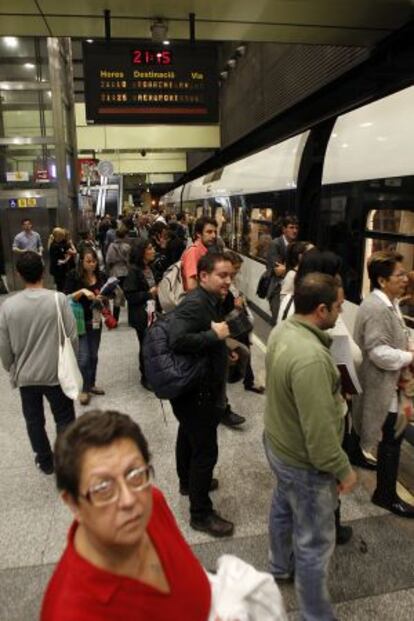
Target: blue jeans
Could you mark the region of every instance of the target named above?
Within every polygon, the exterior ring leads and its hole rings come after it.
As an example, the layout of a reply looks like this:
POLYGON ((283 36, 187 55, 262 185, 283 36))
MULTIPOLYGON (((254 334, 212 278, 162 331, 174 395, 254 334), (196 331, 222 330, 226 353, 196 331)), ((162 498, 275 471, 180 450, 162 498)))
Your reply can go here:
POLYGON ((288 466, 278 459, 270 449, 269 441, 264 437, 265 450, 270 466, 277 478, 277 484, 274 490, 271 507, 269 524, 270 544, 270 572, 276 577, 286 577, 294 573, 296 590, 302 619, 306 621, 333 621, 335 617, 327 586, 327 577, 329 562, 335 548, 335 533, 334 512, 338 503, 335 477, 331 474, 288 466))
POLYGON ((78 362, 83 380, 83 392, 90 392, 90 389, 95 386, 98 360, 98 353, 101 336, 101 328, 99 329, 90 329, 86 331, 86 334, 79 336, 78 362))

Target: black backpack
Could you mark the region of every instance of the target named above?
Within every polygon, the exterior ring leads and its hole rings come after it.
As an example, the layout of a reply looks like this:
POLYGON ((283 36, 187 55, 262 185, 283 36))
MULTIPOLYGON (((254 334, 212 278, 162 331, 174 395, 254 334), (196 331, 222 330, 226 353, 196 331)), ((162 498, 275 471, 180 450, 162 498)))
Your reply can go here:
POLYGON ((144 364, 146 377, 156 396, 160 399, 173 399, 194 388, 202 381, 206 373, 207 366, 205 357, 189 354, 176 354, 169 345, 169 314, 158 319, 147 331, 144 340, 143 348, 144 364))

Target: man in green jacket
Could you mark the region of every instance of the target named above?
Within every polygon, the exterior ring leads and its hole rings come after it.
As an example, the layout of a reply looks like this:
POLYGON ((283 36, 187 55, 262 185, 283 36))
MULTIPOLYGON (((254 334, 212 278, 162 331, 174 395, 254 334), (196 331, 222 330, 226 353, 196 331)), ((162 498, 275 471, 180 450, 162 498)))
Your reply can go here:
POLYGON ((266 360, 267 386, 264 439, 266 452, 270 465, 277 478, 277 486, 274 491, 270 517, 270 571, 276 579, 290 579, 295 573, 295 584, 302 617, 305 621, 333 621, 335 617, 327 588, 327 573, 335 542, 334 512, 338 502, 338 492, 345 493, 350 492, 356 482, 356 476, 341 445, 344 423, 339 374, 332 360, 329 350, 331 339, 325 331, 333 327, 341 310, 339 286, 335 279, 325 274, 314 273, 306 275, 294 289, 295 315, 272 330, 268 343, 266 360))

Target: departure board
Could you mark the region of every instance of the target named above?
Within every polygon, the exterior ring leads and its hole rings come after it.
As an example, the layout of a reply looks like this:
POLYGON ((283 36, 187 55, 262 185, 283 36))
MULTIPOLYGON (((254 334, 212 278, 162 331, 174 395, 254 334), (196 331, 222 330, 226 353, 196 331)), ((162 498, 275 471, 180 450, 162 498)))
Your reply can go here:
POLYGON ((218 122, 218 98, 217 53, 215 45, 205 44, 173 43, 169 47, 147 41, 84 42, 83 49, 86 119, 88 124, 123 124, 162 123, 166 124, 187 123, 194 124, 218 122))

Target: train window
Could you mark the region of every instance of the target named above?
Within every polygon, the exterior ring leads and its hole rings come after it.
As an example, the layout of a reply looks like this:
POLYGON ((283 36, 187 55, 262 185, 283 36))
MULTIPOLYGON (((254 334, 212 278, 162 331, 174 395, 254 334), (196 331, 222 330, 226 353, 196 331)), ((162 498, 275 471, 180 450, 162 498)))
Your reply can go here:
POLYGON ((376 232, 391 233, 398 235, 410 235, 414 230, 414 212, 403 210, 384 209, 382 210, 371 210, 368 215, 367 220, 367 230, 376 232))
POLYGON ((363 277, 362 294, 364 298, 369 292, 370 286, 367 269, 367 262, 372 253, 383 250, 395 250, 403 256, 403 264, 406 272, 414 271, 414 211, 385 209, 386 210, 372 210, 368 213, 366 230, 367 234, 365 241, 364 273, 363 277), (373 232, 376 237, 369 237, 369 232, 373 232), (402 240, 401 236, 407 237, 412 239, 402 240), (382 232, 385 237, 380 237, 382 232))

